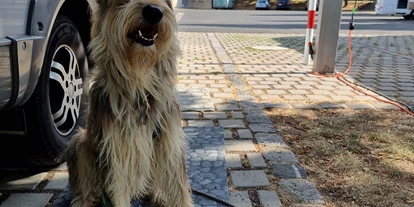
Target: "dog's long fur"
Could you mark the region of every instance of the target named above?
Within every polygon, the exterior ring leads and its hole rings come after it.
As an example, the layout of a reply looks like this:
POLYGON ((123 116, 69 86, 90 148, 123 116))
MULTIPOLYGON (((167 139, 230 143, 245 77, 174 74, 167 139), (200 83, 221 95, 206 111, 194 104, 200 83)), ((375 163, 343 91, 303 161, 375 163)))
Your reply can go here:
POLYGON ((161 206, 184 207, 193 206, 185 166, 185 157, 186 141, 181 125, 180 111, 175 84, 177 79, 177 57, 180 53, 175 17, 169 0, 97 0, 98 7, 95 9, 92 22, 92 39, 89 48, 96 67, 90 94, 90 104, 85 129, 78 132, 70 142, 67 152, 69 183, 72 199, 71 206, 87 207, 102 204, 102 188, 106 191, 115 207, 123 207, 130 206, 130 199, 149 196, 153 202, 161 206), (141 14, 143 7, 149 4, 157 5, 162 8, 164 17, 159 24, 158 36, 152 46, 145 47, 128 38, 128 34, 135 31, 145 23, 141 14), (153 133, 159 129, 158 135, 153 139, 153 133))

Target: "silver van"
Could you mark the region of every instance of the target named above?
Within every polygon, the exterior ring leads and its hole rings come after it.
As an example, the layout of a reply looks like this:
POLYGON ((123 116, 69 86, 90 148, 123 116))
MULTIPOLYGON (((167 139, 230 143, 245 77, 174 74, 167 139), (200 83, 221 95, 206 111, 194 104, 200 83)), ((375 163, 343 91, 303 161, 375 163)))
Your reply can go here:
POLYGON ((0 0, 0 145, 2 153, 7 151, 11 154, 20 150, 18 154, 30 164, 37 166, 52 166, 64 162, 64 152, 68 142, 79 126, 83 124, 83 117, 88 99, 88 92, 89 88, 88 73, 91 63, 88 59, 88 54, 86 48, 90 39, 90 23, 92 3, 88 0, 0 0))

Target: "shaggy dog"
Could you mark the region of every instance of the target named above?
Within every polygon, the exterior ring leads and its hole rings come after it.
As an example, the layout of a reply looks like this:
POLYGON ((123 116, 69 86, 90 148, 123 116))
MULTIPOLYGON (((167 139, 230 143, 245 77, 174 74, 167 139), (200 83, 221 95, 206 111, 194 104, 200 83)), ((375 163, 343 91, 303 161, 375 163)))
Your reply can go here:
POLYGON ((89 46, 91 56, 97 67, 93 79, 93 85, 90 90, 90 103, 85 129, 80 130, 69 143, 67 154, 69 176, 69 185, 72 196, 71 206, 88 207, 102 204, 104 195, 108 195, 113 207, 129 207, 132 198, 150 198, 151 202, 160 206, 183 207, 193 206, 185 166, 186 139, 182 129, 176 82, 177 78, 177 57, 180 53, 176 22, 170 0, 98 0, 92 19, 92 40, 89 46))

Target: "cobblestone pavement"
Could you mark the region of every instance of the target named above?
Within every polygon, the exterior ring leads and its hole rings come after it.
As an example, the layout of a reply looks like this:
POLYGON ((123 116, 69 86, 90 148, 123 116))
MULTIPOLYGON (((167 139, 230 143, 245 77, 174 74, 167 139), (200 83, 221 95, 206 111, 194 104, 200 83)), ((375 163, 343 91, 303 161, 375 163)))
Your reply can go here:
MULTIPOLYGON (((307 174, 264 112, 265 108, 368 108, 393 109, 391 105, 383 104, 355 91, 333 78, 316 77, 308 74, 312 66, 302 66, 302 57, 304 37, 285 34, 241 34, 179 33, 183 55, 179 62, 179 72, 178 85, 183 112, 182 116, 184 129, 189 136, 189 146, 187 166, 190 181, 193 187, 229 201, 238 207, 251 206, 275 207, 282 206, 324 206, 323 198, 313 184, 307 180, 307 174)), ((410 46, 414 44, 414 36, 362 36, 356 35, 353 39, 354 66, 346 78, 408 104, 414 105, 414 54, 410 46)), ((7 198, 0 206, 21 206, 40 207, 54 200, 58 203, 68 198, 67 190, 63 191, 67 185, 67 170, 63 165, 54 170, 33 172, 0 171, 0 193, 7 194, 7 198)), ((347 37, 343 36, 339 42, 337 61, 337 71, 344 71, 347 66, 347 37)), ((220 206, 214 202, 193 196, 197 206, 220 206)), ((134 206, 141 205, 134 202, 134 206)))

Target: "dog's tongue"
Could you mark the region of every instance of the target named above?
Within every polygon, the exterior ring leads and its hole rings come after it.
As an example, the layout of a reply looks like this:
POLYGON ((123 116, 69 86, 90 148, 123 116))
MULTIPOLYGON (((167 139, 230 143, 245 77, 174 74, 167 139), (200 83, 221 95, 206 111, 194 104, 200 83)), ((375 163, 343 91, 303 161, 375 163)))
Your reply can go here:
POLYGON ((141 32, 143 36, 147 37, 151 37, 155 35, 156 32, 154 27, 148 26, 150 27, 145 27, 140 29, 141 32))

